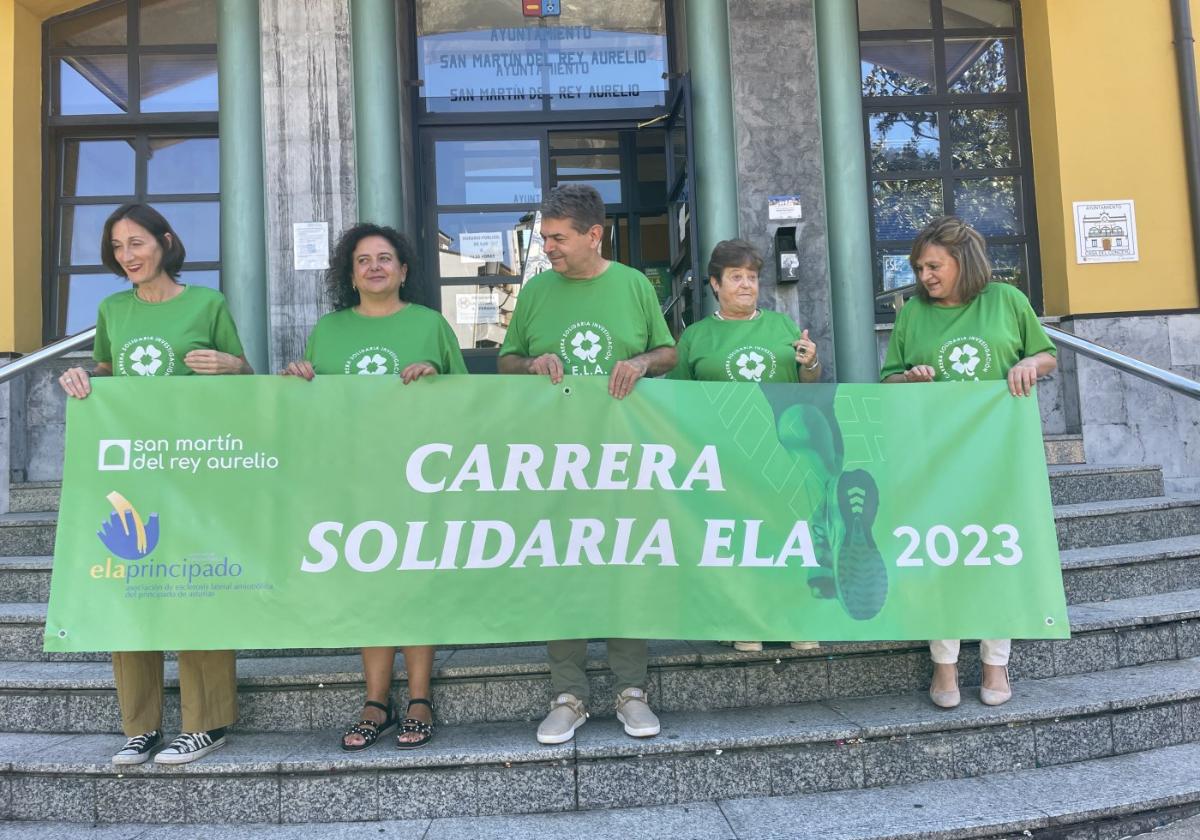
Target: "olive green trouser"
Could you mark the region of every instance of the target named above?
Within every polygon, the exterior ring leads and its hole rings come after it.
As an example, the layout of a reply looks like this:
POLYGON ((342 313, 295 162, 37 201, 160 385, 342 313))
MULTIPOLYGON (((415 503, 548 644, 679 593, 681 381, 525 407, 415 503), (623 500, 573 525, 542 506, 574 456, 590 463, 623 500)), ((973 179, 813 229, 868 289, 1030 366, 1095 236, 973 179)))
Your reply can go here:
MULTIPOLYGON (((230 650, 215 651, 179 651, 178 662, 182 724, 182 732, 208 731, 231 725, 237 719, 237 690, 235 652, 230 650)), ((112 654, 113 668, 124 733, 128 738, 162 727, 163 689, 163 653, 156 652, 116 652, 112 654)))
MULTIPOLYGON (((547 645, 553 694, 571 693, 587 704, 590 692, 586 671, 587 639, 549 641, 547 645)), ((607 648, 609 665, 616 679, 615 690, 617 694, 628 688, 635 687, 647 690, 648 653, 646 640, 612 638, 607 640, 607 648)))

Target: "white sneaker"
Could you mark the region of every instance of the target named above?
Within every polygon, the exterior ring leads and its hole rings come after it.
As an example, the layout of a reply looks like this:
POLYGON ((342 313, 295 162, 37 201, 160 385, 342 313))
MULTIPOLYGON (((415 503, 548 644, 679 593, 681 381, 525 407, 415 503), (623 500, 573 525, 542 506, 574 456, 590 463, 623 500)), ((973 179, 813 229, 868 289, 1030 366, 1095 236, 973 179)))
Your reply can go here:
POLYGON ((763 645, 761 641, 734 641, 732 644, 735 650, 745 652, 761 652, 763 649, 763 645))
POLYGON ((572 739, 575 731, 587 721, 588 715, 583 702, 571 693, 561 693, 551 704, 551 710, 538 727, 537 734, 538 742, 544 744, 562 744, 572 739))
POLYGON ((167 747, 155 755, 154 759, 156 764, 164 764, 175 765, 188 763, 199 759, 224 746, 227 741, 223 732, 216 740, 207 732, 198 732, 194 733, 182 733, 173 740, 167 747))
POLYGON ((802 651, 819 649, 820 643, 816 641, 790 641, 790 647, 795 650, 802 651))
POLYGON ((616 715, 618 719, 624 726, 625 733, 634 737, 651 737, 660 733, 660 722, 646 701, 646 694, 642 689, 634 687, 626 689, 619 694, 616 703, 616 715))
POLYGON ((162 743, 162 735, 157 729, 129 738, 122 749, 112 756, 112 763, 119 765, 136 765, 144 763, 149 760, 154 749, 162 743))

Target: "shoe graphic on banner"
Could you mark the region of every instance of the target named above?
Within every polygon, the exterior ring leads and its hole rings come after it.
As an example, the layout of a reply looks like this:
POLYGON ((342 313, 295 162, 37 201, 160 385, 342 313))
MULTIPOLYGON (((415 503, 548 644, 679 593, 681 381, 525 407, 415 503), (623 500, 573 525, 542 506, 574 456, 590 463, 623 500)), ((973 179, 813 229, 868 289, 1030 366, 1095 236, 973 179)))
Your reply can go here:
POLYGON ((872 528, 878 511, 879 499, 878 489, 872 476, 864 470, 852 470, 843 474, 838 481, 837 501, 846 532, 835 554, 834 573, 838 598, 846 612, 855 620, 867 620, 878 614, 886 600, 888 588, 887 570, 872 534, 872 528))

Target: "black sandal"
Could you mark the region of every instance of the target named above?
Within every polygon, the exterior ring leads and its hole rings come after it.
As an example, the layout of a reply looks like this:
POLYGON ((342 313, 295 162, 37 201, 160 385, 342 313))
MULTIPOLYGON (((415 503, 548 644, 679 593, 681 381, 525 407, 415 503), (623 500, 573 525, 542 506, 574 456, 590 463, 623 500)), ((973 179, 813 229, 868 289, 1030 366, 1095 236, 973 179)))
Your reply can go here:
POLYGON ((387 705, 369 700, 365 701, 364 706, 379 709, 385 713, 385 719, 381 724, 365 718, 347 729, 342 735, 341 744, 343 750, 351 752, 365 750, 374 744, 379 738, 388 733, 397 726, 398 722, 395 715, 392 702, 390 698, 387 705), (346 743, 345 739, 352 734, 362 735, 363 743, 359 745, 351 745, 346 743))
MULTIPOLYGON (((397 737, 397 748, 402 750, 415 749, 423 746, 433 739, 434 727, 432 723, 427 723, 414 718, 405 717, 400 726, 400 731, 397 737), (401 740, 401 736, 409 733, 416 733, 422 735, 420 739, 413 741, 407 741, 401 740)), ((409 701, 406 711, 414 704, 421 704, 428 707, 432 718, 435 709, 429 700, 421 698, 414 698, 409 701)))

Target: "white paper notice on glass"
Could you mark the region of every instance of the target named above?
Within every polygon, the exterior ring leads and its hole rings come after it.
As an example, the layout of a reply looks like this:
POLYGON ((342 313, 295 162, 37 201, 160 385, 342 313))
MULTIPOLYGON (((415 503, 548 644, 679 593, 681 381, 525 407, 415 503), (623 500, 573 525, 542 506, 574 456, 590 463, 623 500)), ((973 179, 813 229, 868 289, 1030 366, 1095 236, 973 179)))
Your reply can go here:
POLYGON ((1134 204, 1134 200, 1110 200, 1106 201, 1085 201, 1073 202, 1077 256, 1077 264, 1139 261, 1134 204))
POLYGON ((794 221, 802 219, 801 195, 773 195, 768 197, 769 221, 794 221))
POLYGON ((494 292, 486 293, 460 293, 455 296, 456 325, 477 325, 496 324, 500 323, 498 299, 494 292))
POLYGON ((461 257, 487 262, 504 262, 504 246, 502 233, 498 231, 488 232, 460 233, 458 238, 461 257))
POLYGON ((302 222, 293 224, 293 249, 295 270, 324 270, 329 268, 329 225, 325 222, 302 222))

